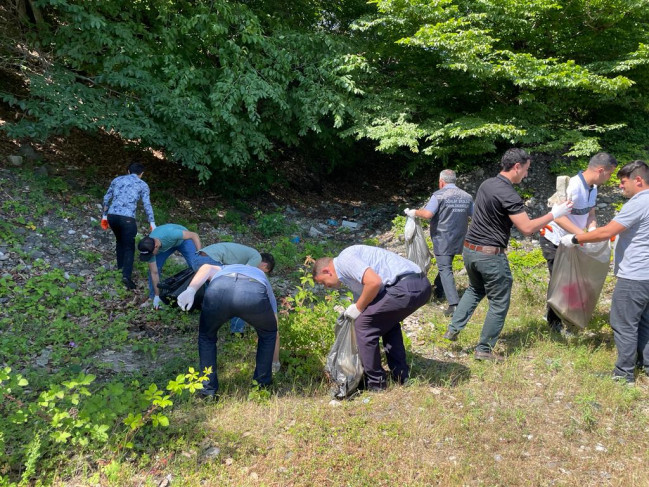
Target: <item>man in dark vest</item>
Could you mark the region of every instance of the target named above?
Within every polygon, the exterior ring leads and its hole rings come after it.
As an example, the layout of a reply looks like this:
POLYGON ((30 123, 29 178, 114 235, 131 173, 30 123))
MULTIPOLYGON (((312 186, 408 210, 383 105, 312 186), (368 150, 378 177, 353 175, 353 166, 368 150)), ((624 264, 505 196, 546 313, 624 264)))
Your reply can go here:
POLYGON ((462 253, 464 239, 467 231, 469 217, 473 214, 473 199, 469 194, 455 186, 456 174, 454 170, 446 169, 440 172, 439 183, 439 190, 432 195, 426 206, 418 210, 410 209, 405 210, 406 215, 413 218, 418 217, 431 220, 430 225, 430 233, 433 244, 433 251, 438 269, 438 273, 434 283, 436 296, 441 298, 445 296, 449 305, 444 313, 446 317, 452 315, 459 301, 452 268, 453 257, 462 253))

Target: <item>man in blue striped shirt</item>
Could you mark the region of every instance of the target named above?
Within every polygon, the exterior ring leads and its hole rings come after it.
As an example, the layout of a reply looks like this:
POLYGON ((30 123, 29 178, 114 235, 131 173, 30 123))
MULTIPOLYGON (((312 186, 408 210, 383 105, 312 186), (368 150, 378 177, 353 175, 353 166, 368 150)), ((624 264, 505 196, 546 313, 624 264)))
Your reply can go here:
POLYGON ((149 186, 141 179, 144 171, 143 165, 139 163, 132 163, 128 168, 128 174, 114 179, 103 199, 103 206, 102 227, 106 229, 109 225, 116 237, 116 252, 117 266, 122 272, 122 280, 128 289, 135 289, 135 285, 131 279, 134 259, 135 243, 135 237, 137 233, 137 227, 135 216, 138 202, 142 200, 152 231, 155 227, 154 215, 150 200, 150 193, 149 186))

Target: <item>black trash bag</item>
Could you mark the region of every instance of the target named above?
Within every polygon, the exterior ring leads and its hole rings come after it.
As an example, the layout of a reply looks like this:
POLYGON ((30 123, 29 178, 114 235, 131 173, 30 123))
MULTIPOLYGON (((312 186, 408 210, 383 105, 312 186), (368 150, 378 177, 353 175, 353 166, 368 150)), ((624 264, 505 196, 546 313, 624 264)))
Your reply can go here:
POLYGON ((354 326, 354 320, 345 317, 342 313, 337 320, 335 330, 335 341, 328 354, 325 367, 325 371, 330 378, 335 383, 331 394, 337 399, 344 399, 354 393, 362 380, 364 371, 358 350, 354 326))
MULTIPOLYGON (((179 295, 186 290, 195 274, 195 273, 191 268, 187 268, 174 275, 158 283, 159 295, 162 302, 168 305, 176 303, 179 295)), ((197 291, 194 298, 194 303, 190 309, 201 309, 202 302, 204 296, 205 286, 201 286, 197 291)))

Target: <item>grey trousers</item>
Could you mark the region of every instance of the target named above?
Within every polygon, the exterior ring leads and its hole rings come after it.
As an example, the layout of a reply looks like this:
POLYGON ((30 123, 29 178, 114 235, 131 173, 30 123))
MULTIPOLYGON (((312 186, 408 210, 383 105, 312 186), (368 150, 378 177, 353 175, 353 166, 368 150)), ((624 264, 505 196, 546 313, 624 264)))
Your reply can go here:
POLYGON ((435 280, 434 284, 437 288, 441 284, 447 301, 449 305, 457 305, 459 301, 459 297, 454 278, 452 266, 454 255, 435 255, 436 262, 438 269, 438 274, 435 280))
POLYGON ((617 360, 613 372, 614 376, 622 377, 629 381, 633 381, 636 364, 640 364, 649 373, 649 280, 640 281, 618 278, 613 294, 610 315, 610 324, 614 333, 614 339, 617 350, 617 360))
POLYGON ((483 351, 489 351, 494 348, 504 324, 509 307, 513 280, 506 254, 489 255, 465 248, 463 252, 463 257, 469 280, 469 286, 463 295, 454 313, 449 329, 454 332, 459 332, 464 328, 481 300, 486 296, 489 302, 489 307, 476 350, 483 351))

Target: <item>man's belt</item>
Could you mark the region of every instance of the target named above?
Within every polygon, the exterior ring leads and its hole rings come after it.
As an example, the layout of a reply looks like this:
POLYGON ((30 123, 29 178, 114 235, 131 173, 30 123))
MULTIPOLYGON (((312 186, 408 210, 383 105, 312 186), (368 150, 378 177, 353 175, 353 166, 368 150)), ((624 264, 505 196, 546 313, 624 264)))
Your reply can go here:
POLYGON ((420 278, 425 277, 425 275, 423 272, 417 273, 411 272, 413 273, 409 273, 398 275, 396 279, 393 284, 387 285, 389 286, 393 286, 395 285, 399 282, 407 279, 420 278))
POLYGON ((490 255, 495 255, 500 254, 505 252, 505 248, 490 246, 485 246, 475 245, 465 241, 464 243, 464 247, 469 249, 475 251, 490 255))

